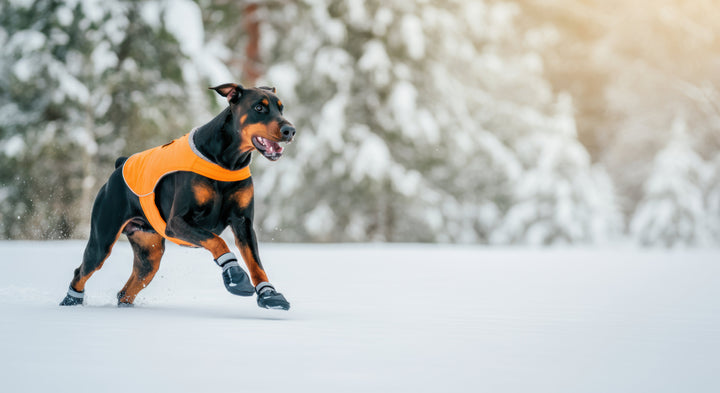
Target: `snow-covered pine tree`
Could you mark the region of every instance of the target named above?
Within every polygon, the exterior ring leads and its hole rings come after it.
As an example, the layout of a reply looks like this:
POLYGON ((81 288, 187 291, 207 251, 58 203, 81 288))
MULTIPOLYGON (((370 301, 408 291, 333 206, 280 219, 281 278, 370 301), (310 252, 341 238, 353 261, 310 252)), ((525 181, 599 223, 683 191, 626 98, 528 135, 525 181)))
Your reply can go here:
POLYGON ((572 113, 572 104, 569 96, 560 94, 555 105, 554 116, 526 110, 517 112, 527 117, 527 124, 531 126, 513 136, 509 142, 523 166, 523 171, 513 188, 512 203, 497 231, 493 233, 493 242, 512 243, 547 244, 561 242, 567 243, 604 241, 616 236, 622 229, 622 217, 617 203, 611 179, 601 166, 593 166, 588 153, 578 140, 572 113))
MULTIPOLYGON (((262 31, 263 47, 272 64, 265 79, 278 87, 280 96, 287 102, 288 116, 296 123, 301 133, 283 161, 266 169, 257 184, 259 197, 266 196, 262 201, 268 205, 262 227, 269 230, 291 226, 293 231, 279 232, 270 236, 287 240, 315 240, 326 241, 370 239, 381 240, 396 240, 398 221, 413 218, 404 215, 399 206, 410 206, 414 201, 401 192, 422 182, 421 175, 397 162, 411 150, 410 146, 397 150, 387 144, 386 135, 392 133, 397 145, 404 137, 389 114, 389 98, 393 91, 396 78, 383 37, 398 33, 389 31, 392 21, 402 16, 395 8, 384 8, 375 19, 373 9, 378 10, 378 2, 304 1, 289 5, 280 13, 272 13, 262 31)), ((433 239, 428 230, 418 238, 433 239)))
MULTIPOLYGON (((0 4, 0 111, 0 191, 0 238, 59 238, 71 236, 79 224, 88 225, 91 203, 101 184, 113 169, 114 160, 119 156, 162 143, 189 130, 193 105, 188 105, 187 80, 197 76, 197 69, 210 69, 213 64, 197 66, 194 58, 187 59, 183 52, 186 46, 201 40, 186 13, 173 19, 170 11, 197 8, 193 2, 176 2, 168 10, 165 2, 40 0, 35 2, 7 1, 0 4), (184 32, 182 48, 175 36, 184 32), (173 32, 166 29, 166 21, 172 21, 173 32)), ((199 9, 196 19, 202 29, 199 9)))
POLYGON ((285 13, 269 14, 262 35, 269 67, 265 80, 276 85, 301 133, 283 161, 267 167, 257 185, 259 203, 266 204, 262 228, 275 232, 265 237, 287 240, 378 240, 483 242, 492 239, 499 242, 574 240, 591 240, 611 226, 602 215, 612 208, 612 188, 600 169, 595 177, 583 147, 575 140, 570 103, 559 105, 543 75, 541 60, 524 44, 523 33, 513 28, 513 17, 517 10, 512 3, 445 1, 404 2, 390 1, 319 0, 294 3, 284 9, 285 13), (543 185, 568 189, 567 194, 557 194, 545 188, 522 187, 525 182, 546 174, 551 177, 543 185), (554 209, 559 213, 513 214, 512 226, 502 217, 516 203, 522 203, 525 213, 554 209), (504 221, 502 235, 494 235, 497 226, 504 221), (583 185, 585 193, 574 190, 583 185))
POLYGON ((467 67, 473 78, 475 107, 482 110, 472 112, 473 122, 490 131, 513 156, 517 167, 510 182, 496 184, 501 188, 494 193, 502 198, 499 207, 502 218, 492 230, 490 241, 494 243, 523 243, 544 244, 558 242, 602 241, 621 229, 622 218, 618 213, 612 183, 602 167, 592 165, 585 147, 579 143, 575 124, 572 100, 568 94, 555 95, 543 72, 543 63, 538 53, 544 49, 542 40, 527 39, 530 33, 519 29, 516 22, 520 9, 512 3, 487 3, 473 2, 467 4, 463 13, 472 29, 472 42, 482 43, 482 49, 467 67), (487 23, 471 23, 480 19, 487 23))
POLYGON ((693 149, 685 120, 682 116, 677 116, 671 127, 671 138, 665 148, 658 153, 654 160, 651 175, 643 185, 644 196, 635 211, 630 226, 631 233, 642 245, 662 245, 668 247, 679 245, 700 245, 708 243, 707 212, 705 204, 705 185, 708 179, 709 167, 693 149))
POLYGON ((479 189, 469 158, 478 157, 486 162, 496 160, 494 172, 480 174, 486 178, 509 177, 513 172, 513 160, 492 135, 472 126, 465 85, 471 81, 462 81, 463 65, 447 61, 458 57, 457 50, 476 50, 466 36, 468 24, 457 26, 454 15, 462 13, 462 2, 414 2, 309 1, 289 6, 284 14, 270 15, 270 22, 262 35, 271 67, 265 79, 278 86, 301 133, 286 160, 266 169, 258 185, 258 194, 270 213, 262 223, 266 230, 280 229, 269 237, 293 240, 477 241, 480 237, 479 217, 492 221, 497 218, 497 210, 488 191, 454 195, 455 190, 479 189), (302 103, 301 110, 293 110, 293 103, 302 103), (475 154, 481 149, 491 149, 485 154, 475 154), (279 231, 292 225, 293 231, 279 231), (433 40, 448 35, 449 39, 433 40))

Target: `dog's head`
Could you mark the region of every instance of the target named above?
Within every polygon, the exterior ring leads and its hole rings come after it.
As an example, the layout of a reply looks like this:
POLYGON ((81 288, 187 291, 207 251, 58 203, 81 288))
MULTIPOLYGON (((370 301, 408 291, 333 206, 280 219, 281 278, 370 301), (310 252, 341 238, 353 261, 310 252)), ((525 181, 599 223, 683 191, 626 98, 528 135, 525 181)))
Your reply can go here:
POLYGON ((240 84, 228 83, 210 88, 228 100, 233 116, 234 127, 236 127, 241 139, 240 148, 242 152, 257 150, 268 159, 274 161, 280 158, 284 149, 279 143, 284 142, 288 143, 292 141, 295 135, 296 131, 293 125, 282 116, 283 104, 276 94, 275 88, 266 87, 252 88, 243 88, 240 84))

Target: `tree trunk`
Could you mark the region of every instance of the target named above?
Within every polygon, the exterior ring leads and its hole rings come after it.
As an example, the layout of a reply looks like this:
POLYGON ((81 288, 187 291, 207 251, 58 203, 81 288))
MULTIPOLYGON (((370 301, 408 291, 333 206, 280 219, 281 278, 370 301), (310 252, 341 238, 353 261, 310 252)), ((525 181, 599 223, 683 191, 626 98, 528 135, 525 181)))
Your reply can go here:
POLYGON ((246 34, 248 38, 245 50, 245 58, 243 62, 242 77, 243 82, 254 87, 261 74, 263 69, 259 53, 259 43, 260 37, 258 3, 251 2, 244 6, 242 22, 246 34))

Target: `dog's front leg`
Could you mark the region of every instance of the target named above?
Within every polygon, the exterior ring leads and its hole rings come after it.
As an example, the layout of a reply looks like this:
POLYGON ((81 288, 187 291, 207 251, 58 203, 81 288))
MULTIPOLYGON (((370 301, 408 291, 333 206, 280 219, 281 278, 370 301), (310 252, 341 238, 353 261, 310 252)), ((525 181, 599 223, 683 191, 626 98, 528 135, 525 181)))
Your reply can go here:
POLYGON ((265 308, 289 310, 290 304, 281 293, 276 292, 275 288, 270 284, 259 257, 256 235, 252 225, 252 205, 250 208, 245 210, 242 215, 231 218, 231 227, 235 236, 237 246, 247 266, 258 295, 257 302, 259 306, 265 308))
POLYGON ((171 237, 177 238, 204 248, 211 252, 215 261, 222 269, 222 276, 225 287, 230 293, 241 296, 252 296, 255 292, 255 288, 251 283, 248 276, 238 263, 237 259, 234 254, 230 251, 226 243, 223 239, 211 232, 191 225, 182 217, 182 216, 174 215, 167 221, 166 234, 171 237))

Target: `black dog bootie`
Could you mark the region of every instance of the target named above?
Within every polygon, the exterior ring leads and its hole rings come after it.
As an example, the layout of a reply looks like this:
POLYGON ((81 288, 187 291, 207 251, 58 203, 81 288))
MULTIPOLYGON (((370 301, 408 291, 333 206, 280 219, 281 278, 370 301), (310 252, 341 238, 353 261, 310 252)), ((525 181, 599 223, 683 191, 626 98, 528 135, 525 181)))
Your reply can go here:
POLYGON ((222 274, 223 281, 226 288, 231 294, 242 296, 251 296, 255 293, 255 289, 250 280, 246 272, 240 267, 234 254, 230 253, 226 253, 219 257, 215 262, 223 269, 222 274))
POLYGON ((258 306, 262 308, 285 310, 289 310, 290 304, 281 293, 276 292, 274 287, 267 282, 259 283, 256 289, 258 294, 257 301, 258 306))
POLYGON ((68 291, 65 298, 61 301, 60 306, 74 306, 83 304, 84 296, 84 292, 80 292, 76 291, 71 287, 69 287, 68 291))

